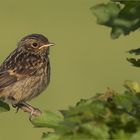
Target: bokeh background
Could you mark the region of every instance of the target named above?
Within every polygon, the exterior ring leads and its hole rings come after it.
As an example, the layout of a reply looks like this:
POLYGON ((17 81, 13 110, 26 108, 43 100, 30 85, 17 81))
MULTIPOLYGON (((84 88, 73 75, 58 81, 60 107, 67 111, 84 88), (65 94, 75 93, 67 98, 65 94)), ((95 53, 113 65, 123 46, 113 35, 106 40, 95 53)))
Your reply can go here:
MULTIPOLYGON (((56 46, 52 48, 50 56, 52 69, 51 83, 47 90, 40 96, 29 103, 43 110, 49 110, 54 111, 68 108, 68 107, 73 105, 82 98, 89 98, 98 92, 104 92, 108 86, 120 92, 123 90, 123 80, 134 80, 140 82, 140 69, 132 67, 126 60, 128 56, 127 51, 130 49, 140 47, 139 30, 126 37, 121 37, 116 40, 112 40, 109 35, 110 29, 106 27, 97 25, 96 23, 96 19, 92 14, 89 8, 98 3, 105 2, 108 0, 42 0, 38 1, 32 0, 14 0, 10 1, 6 0, 0 0, 0 61, 2 62, 7 55, 15 48, 18 41, 25 35, 33 33, 41 33, 48 37, 50 41, 55 42, 56 46)), ((7 113, 0 113, 0 140, 39 140, 41 136, 41 133, 46 129, 34 128, 28 120, 28 115, 20 111, 15 113, 16 109, 11 109, 11 111, 7 113)))

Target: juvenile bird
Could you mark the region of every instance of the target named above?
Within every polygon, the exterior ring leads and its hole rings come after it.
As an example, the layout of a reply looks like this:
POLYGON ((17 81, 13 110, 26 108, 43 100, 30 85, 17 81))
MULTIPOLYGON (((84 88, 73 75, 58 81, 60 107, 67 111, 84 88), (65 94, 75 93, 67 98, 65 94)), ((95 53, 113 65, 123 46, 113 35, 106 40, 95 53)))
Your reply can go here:
POLYGON ((37 96, 43 91, 46 89, 50 81, 50 63, 48 55, 49 55, 49 48, 55 44, 51 43, 50 43, 46 37, 40 34, 30 34, 32 35, 28 35, 21 39, 18 44, 16 49, 7 57, 1 65, 0 68, 0 98, 4 99, 4 100, 9 102, 15 107, 21 108, 25 108, 30 111, 29 112, 33 113, 36 109, 34 108, 28 104, 26 102, 37 96))

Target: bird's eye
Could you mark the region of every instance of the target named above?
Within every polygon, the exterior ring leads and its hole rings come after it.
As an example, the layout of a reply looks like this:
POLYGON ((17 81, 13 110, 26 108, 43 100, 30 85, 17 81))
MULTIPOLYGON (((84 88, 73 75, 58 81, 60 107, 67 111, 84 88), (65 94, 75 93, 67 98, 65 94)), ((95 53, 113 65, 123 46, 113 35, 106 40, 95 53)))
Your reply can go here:
POLYGON ((33 47, 37 47, 39 45, 37 43, 33 43, 32 45, 33 47))

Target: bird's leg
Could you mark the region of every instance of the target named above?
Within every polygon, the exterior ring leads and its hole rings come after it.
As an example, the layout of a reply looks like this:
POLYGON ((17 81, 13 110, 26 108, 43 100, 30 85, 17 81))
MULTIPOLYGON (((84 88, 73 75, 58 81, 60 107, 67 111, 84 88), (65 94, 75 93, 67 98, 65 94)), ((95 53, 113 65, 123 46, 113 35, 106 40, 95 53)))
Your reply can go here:
POLYGON ((17 114, 19 110, 19 106, 16 104, 12 104, 13 107, 16 108, 16 112, 17 114))
POLYGON ((28 112, 30 115, 29 119, 31 119, 32 116, 40 116, 42 113, 39 109, 32 106, 24 102, 20 102, 22 103, 19 103, 13 106, 16 107, 17 107, 17 112, 20 108, 21 109, 25 112, 28 112))

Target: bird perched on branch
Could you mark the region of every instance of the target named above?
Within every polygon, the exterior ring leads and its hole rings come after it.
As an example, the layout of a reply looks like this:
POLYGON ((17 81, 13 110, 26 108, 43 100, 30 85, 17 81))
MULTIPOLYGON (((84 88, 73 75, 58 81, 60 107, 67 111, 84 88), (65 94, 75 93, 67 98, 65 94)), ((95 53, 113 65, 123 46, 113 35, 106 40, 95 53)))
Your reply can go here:
POLYGON ((50 43, 46 37, 40 34, 30 34, 32 35, 28 35, 21 39, 18 44, 16 49, 7 57, 1 65, 0 68, 0 98, 1 98, 10 103, 15 107, 22 108, 26 111, 26 110, 32 114, 34 114, 34 112, 38 111, 37 109, 26 103, 28 101, 37 96, 43 91, 46 89, 50 81, 50 63, 48 55, 49 55, 49 51, 50 47, 54 45, 53 43, 50 43))

